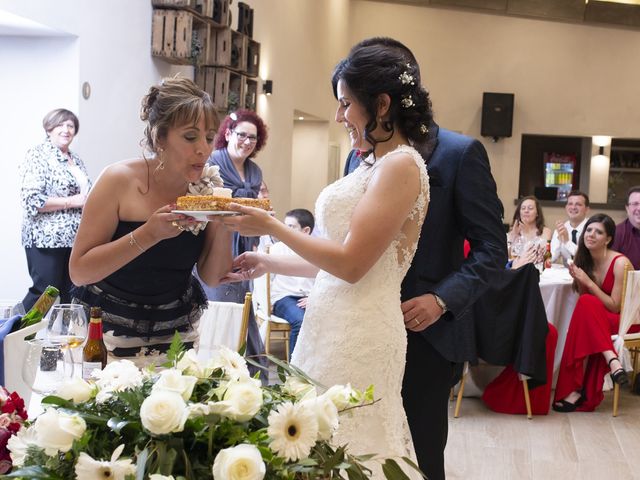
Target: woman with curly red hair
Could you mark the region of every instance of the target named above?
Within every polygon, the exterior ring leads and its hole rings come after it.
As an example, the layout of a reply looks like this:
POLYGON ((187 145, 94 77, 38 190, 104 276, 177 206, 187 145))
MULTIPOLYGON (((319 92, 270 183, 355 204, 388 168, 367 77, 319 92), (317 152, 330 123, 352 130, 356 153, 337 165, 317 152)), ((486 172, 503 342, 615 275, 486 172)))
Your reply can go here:
MULTIPOLYGON (((255 112, 248 110, 237 110, 226 117, 219 126, 215 142, 215 149, 209 158, 208 164, 219 166, 221 176, 224 182, 224 187, 232 189, 232 197, 258 198, 263 179, 261 169, 253 160, 256 154, 265 146, 267 138, 267 130, 263 121, 255 112)), ((233 255, 237 256, 246 251, 252 251, 259 241, 259 237, 245 237, 235 234, 233 244, 233 255)), ((244 290, 237 292, 238 296, 232 295, 228 292, 229 288, 237 289, 237 285, 220 287, 225 293, 221 296, 208 291, 209 298, 222 301, 236 301, 240 303, 244 302, 244 290)))

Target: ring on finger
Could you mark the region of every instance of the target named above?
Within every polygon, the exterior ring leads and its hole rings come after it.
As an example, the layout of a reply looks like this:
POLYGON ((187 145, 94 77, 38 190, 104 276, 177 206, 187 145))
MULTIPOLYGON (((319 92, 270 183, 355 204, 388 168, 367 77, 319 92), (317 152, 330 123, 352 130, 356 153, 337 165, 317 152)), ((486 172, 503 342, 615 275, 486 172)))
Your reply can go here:
POLYGON ((179 228, 179 223, 178 225, 177 221, 172 221, 172 226, 177 227, 175 228, 179 228))
POLYGON ((418 318, 416 318, 414 319, 415 325, 416 326, 420 325, 421 322, 420 322, 418 318))

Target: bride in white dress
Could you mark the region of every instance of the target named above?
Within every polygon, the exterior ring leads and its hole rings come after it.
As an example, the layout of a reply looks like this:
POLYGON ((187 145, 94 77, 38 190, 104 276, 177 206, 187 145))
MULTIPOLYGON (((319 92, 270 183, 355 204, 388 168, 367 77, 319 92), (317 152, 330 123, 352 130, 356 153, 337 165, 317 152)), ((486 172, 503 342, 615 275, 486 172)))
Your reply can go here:
MULTIPOLYGON (((348 444, 353 454, 375 453, 382 457, 416 456, 402 404, 401 391, 407 339, 400 304, 400 285, 414 256, 421 227, 426 214, 429 198, 428 176, 423 159, 411 145, 426 138, 431 115, 427 94, 421 86, 417 65, 408 63, 402 51, 379 44, 353 50, 337 67, 333 75, 334 92, 339 102, 335 118, 347 128, 352 147, 366 153, 361 165, 351 174, 326 187, 316 201, 316 215, 320 238, 304 235, 290 229, 263 211, 241 207, 235 208, 247 215, 225 219, 226 224, 246 235, 270 234, 287 244, 303 258, 246 253, 236 259, 236 265, 253 279, 267 271, 297 276, 317 276, 291 362, 323 385, 348 384, 363 389, 373 383, 379 402, 342 416, 335 444, 348 444)), ((383 477, 380 467, 374 467, 374 477, 383 477)), ((412 476, 418 472, 405 468, 406 473, 412 476)))

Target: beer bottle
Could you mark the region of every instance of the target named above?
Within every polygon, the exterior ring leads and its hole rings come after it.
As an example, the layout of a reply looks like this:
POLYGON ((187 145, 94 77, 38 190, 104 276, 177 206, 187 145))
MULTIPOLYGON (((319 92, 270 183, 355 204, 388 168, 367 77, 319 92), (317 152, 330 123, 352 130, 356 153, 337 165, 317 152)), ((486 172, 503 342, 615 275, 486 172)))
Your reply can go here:
POLYGON ((83 350, 82 369, 82 378, 88 382, 91 378, 91 374, 94 369, 102 369, 106 366, 107 360, 107 349, 103 340, 102 317, 102 311, 100 307, 91 307, 90 312, 89 335, 83 350))
POLYGON ((20 324, 20 328, 24 328, 35 324, 41 321, 47 313, 56 300, 59 294, 59 290, 56 287, 48 286, 43 293, 38 299, 30 310, 22 318, 20 324))
POLYGON ((543 256, 543 267, 544 269, 551 268, 551 260, 552 256, 551 251, 551 241, 547 240, 546 248, 545 252, 543 256))

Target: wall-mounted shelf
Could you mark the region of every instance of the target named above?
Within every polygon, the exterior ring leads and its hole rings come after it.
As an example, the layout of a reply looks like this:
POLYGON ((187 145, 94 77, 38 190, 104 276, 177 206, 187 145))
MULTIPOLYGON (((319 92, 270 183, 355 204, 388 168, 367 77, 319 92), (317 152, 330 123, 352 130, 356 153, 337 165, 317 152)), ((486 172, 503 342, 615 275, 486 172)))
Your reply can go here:
POLYGON ((230 0, 151 0, 154 7, 152 30, 152 55, 161 58, 168 63, 195 66, 195 81, 201 88, 209 93, 218 109, 225 112, 241 108, 256 110, 258 87, 258 81, 250 79, 258 76, 260 59, 260 44, 251 38, 253 30, 253 9, 240 1, 239 6, 239 31, 230 28, 231 14, 229 10, 230 0))

